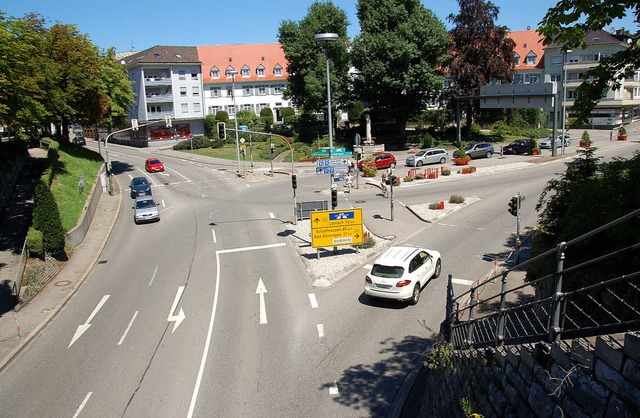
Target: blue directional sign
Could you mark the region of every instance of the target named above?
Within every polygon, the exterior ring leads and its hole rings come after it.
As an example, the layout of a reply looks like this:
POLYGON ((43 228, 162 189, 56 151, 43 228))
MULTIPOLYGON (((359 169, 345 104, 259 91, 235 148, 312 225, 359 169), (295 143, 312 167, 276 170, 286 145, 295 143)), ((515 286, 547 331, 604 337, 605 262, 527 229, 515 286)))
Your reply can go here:
POLYGON ((338 212, 330 213, 329 215, 329 219, 330 221, 346 219, 354 219, 355 217, 354 211, 346 211, 342 212, 338 212))

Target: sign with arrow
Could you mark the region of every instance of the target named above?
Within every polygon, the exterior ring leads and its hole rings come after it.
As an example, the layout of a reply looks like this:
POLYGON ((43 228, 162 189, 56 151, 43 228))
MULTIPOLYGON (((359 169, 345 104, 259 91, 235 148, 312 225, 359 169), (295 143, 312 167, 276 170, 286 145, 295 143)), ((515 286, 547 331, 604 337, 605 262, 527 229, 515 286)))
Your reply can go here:
POLYGON ((83 325, 79 325, 68 347, 69 348, 79 338, 91 327, 91 323, 90 323, 95 316, 101 308, 106 302, 111 295, 105 295, 93 311, 83 325))
POLYGON ((363 243, 364 239, 361 208, 354 208, 346 210, 322 211, 314 211, 310 213, 310 218, 312 234, 312 248, 339 246, 340 245, 355 245, 363 243))
POLYGON ((173 325, 172 334, 185 318, 185 315, 182 307, 177 315, 173 314, 179 302, 185 287, 186 286, 180 286, 175 297, 167 320, 170 322, 174 322, 174 327, 173 325))

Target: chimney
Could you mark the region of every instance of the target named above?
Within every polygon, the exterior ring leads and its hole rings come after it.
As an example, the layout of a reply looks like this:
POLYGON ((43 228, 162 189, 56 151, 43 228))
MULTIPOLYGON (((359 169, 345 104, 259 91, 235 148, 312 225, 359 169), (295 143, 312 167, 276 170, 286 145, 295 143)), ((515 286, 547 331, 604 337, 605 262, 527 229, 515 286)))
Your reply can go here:
POLYGON ((530 26, 528 26, 527 25, 526 30, 530 30, 530 26))

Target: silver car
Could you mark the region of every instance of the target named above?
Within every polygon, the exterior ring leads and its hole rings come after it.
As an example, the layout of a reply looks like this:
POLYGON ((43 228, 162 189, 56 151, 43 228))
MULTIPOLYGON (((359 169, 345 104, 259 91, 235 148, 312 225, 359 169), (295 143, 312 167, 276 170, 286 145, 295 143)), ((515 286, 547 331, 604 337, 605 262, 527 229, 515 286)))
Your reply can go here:
POLYGON ((428 149, 423 149, 413 155, 408 157, 405 162, 405 166, 416 167, 420 167, 425 164, 429 164, 438 163, 443 164, 448 161, 449 157, 445 149, 439 148, 426 148, 428 149))
POLYGON ((159 221, 160 217, 158 208, 158 204, 156 203, 151 195, 145 195, 136 197, 135 201, 134 210, 134 222, 137 224, 141 223, 159 221))
MULTIPOLYGON (((565 135, 558 135, 556 138, 556 148, 562 148, 562 141, 564 137, 564 146, 566 147, 570 146, 571 142, 571 138, 569 134, 565 135)), ((552 149, 553 136, 549 136, 549 137, 543 140, 539 141, 538 146, 542 149, 552 149)))

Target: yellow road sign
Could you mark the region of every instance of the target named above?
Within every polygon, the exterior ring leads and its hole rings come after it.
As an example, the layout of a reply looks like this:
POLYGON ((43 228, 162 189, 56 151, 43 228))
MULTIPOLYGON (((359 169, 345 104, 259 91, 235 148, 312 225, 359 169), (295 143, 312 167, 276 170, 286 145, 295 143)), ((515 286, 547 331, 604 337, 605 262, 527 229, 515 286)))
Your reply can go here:
POLYGON ((362 208, 354 208, 346 210, 320 211, 314 211, 310 213, 310 218, 312 234, 312 247, 317 248, 344 245, 353 245, 363 243, 362 208))

